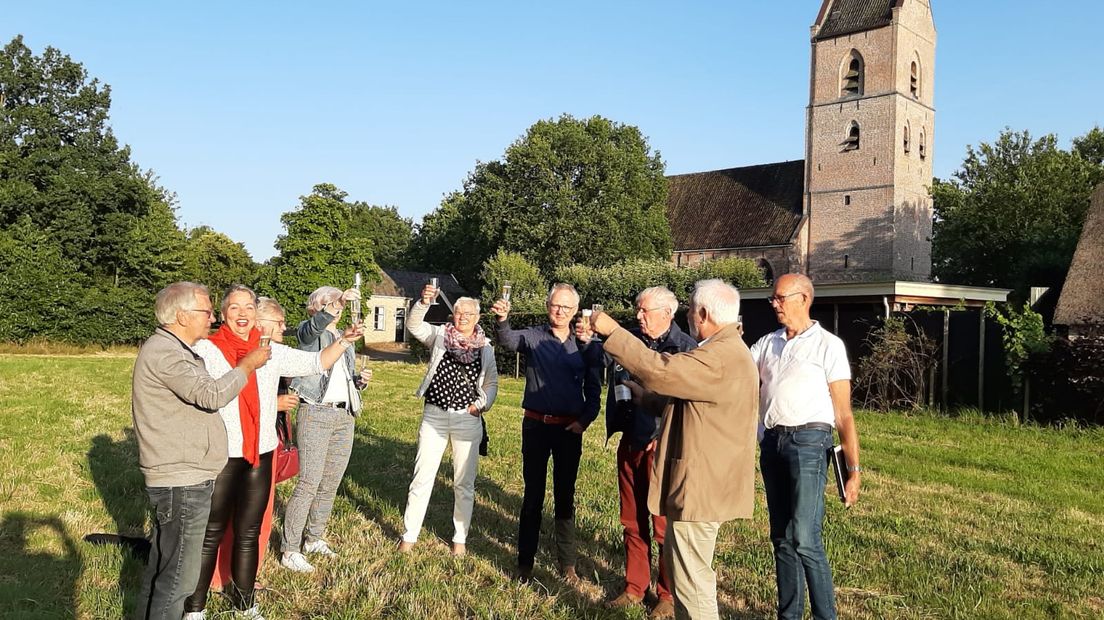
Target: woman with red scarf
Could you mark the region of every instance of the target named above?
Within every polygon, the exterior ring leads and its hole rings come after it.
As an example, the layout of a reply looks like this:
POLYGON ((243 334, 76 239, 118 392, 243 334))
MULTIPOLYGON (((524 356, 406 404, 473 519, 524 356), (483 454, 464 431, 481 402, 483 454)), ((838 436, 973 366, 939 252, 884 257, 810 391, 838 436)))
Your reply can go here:
POLYGON ((458 299, 454 305, 451 323, 441 326, 426 324, 424 318, 437 291, 432 285, 425 285, 421 300, 412 307, 407 326, 410 333, 430 349, 430 358, 425 378, 415 394, 425 398, 422 422, 419 429, 416 461, 404 516, 405 532, 400 543, 400 551, 409 552, 418 539, 443 452, 451 441, 453 451, 454 527, 452 555, 464 555, 474 502, 474 485, 478 468, 479 447, 483 434, 482 416, 492 405, 496 397, 498 380, 494 350, 479 325, 479 301, 465 297, 458 299))
MULTIPOLYGON (((232 527, 233 535, 230 563, 231 582, 226 589, 234 608, 243 612, 246 617, 263 620, 254 600, 255 581, 259 563, 260 531, 272 488, 272 457, 277 444, 275 428, 278 383, 281 376, 303 376, 321 373, 334 365, 362 333, 361 326, 348 328, 332 345, 317 353, 310 353, 273 343, 270 363, 251 374, 237 398, 219 411, 225 424, 228 441, 228 462, 216 479, 203 547, 200 578, 194 593, 185 602, 185 620, 204 620, 207 594, 215 568, 219 548, 228 528, 232 527)), ((256 294, 247 287, 236 285, 228 290, 221 304, 222 325, 216 333, 197 343, 194 349, 203 358, 209 373, 216 378, 230 371, 250 351, 260 346, 262 332, 256 328, 256 294)))

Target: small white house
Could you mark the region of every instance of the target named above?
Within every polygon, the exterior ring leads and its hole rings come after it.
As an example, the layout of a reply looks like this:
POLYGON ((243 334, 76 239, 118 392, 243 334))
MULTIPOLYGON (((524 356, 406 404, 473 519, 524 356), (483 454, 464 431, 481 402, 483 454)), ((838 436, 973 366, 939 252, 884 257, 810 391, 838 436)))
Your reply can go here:
POLYGON ((452 274, 418 272, 384 268, 380 270, 381 281, 373 285, 372 294, 361 303, 365 328, 365 342, 405 342, 407 337, 405 329, 406 317, 413 302, 419 297, 424 286, 434 277, 438 278, 440 293, 436 306, 430 309, 426 319, 429 323, 440 324, 448 321, 455 300, 468 294, 459 284, 452 274))

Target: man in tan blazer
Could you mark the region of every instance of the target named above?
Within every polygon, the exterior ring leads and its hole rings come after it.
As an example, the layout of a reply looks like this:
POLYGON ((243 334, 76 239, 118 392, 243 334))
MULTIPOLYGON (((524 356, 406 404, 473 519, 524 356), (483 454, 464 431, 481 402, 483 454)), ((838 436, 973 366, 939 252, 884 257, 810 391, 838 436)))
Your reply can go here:
POLYGON ((600 313, 591 318, 594 331, 606 337, 604 350, 644 384, 643 399, 666 398, 649 495, 649 511, 667 518, 668 526, 663 561, 667 562, 678 618, 717 618, 716 577, 712 564, 718 529, 725 520, 752 517, 754 498, 754 464, 758 409, 758 372, 737 325, 740 299, 737 289, 717 279, 697 282, 690 302, 688 318, 692 335, 704 341, 698 349, 672 355, 653 352, 608 316, 600 313))

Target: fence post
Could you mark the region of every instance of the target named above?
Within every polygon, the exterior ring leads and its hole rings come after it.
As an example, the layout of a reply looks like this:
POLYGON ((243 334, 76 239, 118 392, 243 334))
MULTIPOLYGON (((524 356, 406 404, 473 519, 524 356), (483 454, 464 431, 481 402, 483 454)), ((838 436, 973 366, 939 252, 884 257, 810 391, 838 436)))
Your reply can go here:
POLYGON ((985 363, 986 325, 985 309, 979 307, 979 352, 978 375, 978 410, 984 412, 984 385, 985 363))
POLYGON ((943 332, 942 370, 942 398, 941 407, 946 412, 949 408, 948 404, 949 394, 949 333, 950 313, 950 309, 944 309, 943 332))
MULTIPOLYGON (((1030 409, 1030 379, 1026 372, 1022 376, 1023 390, 1024 394, 1022 418, 1022 422, 1027 423, 1030 409)), ((1018 417, 1016 420, 1017 426, 1021 423, 1021 421, 1018 417)))

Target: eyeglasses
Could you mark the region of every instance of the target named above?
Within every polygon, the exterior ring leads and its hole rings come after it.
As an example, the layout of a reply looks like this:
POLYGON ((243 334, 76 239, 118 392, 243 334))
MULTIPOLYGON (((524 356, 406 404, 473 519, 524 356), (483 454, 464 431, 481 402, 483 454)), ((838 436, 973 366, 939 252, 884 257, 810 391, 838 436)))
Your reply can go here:
POLYGON ((573 312, 576 308, 576 306, 571 306, 552 304, 549 307, 550 310, 554 312, 565 313, 569 313, 573 312))
POLYGON ((454 312, 455 315, 461 317, 473 317, 478 315, 478 313, 474 312, 454 312))
POLYGON ((257 321, 260 322, 270 322, 282 327, 286 327, 286 323, 284 319, 258 318, 257 321))
POLYGON ((187 309, 186 312, 201 312, 206 314, 209 318, 213 316, 213 310, 205 309, 187 309))
POLYGON ((775 295, 768 298, 768 301, 772 304, 776 305, 780 305, 784 303, 787 298, 796 295, 804 295, 804 293, 799 291, 784 295, 775 295))
POLYGON ((636 314, 646 313, 650 312, 665 309, 662 307, 654 307, 650 308, 636 308, 636 314))

